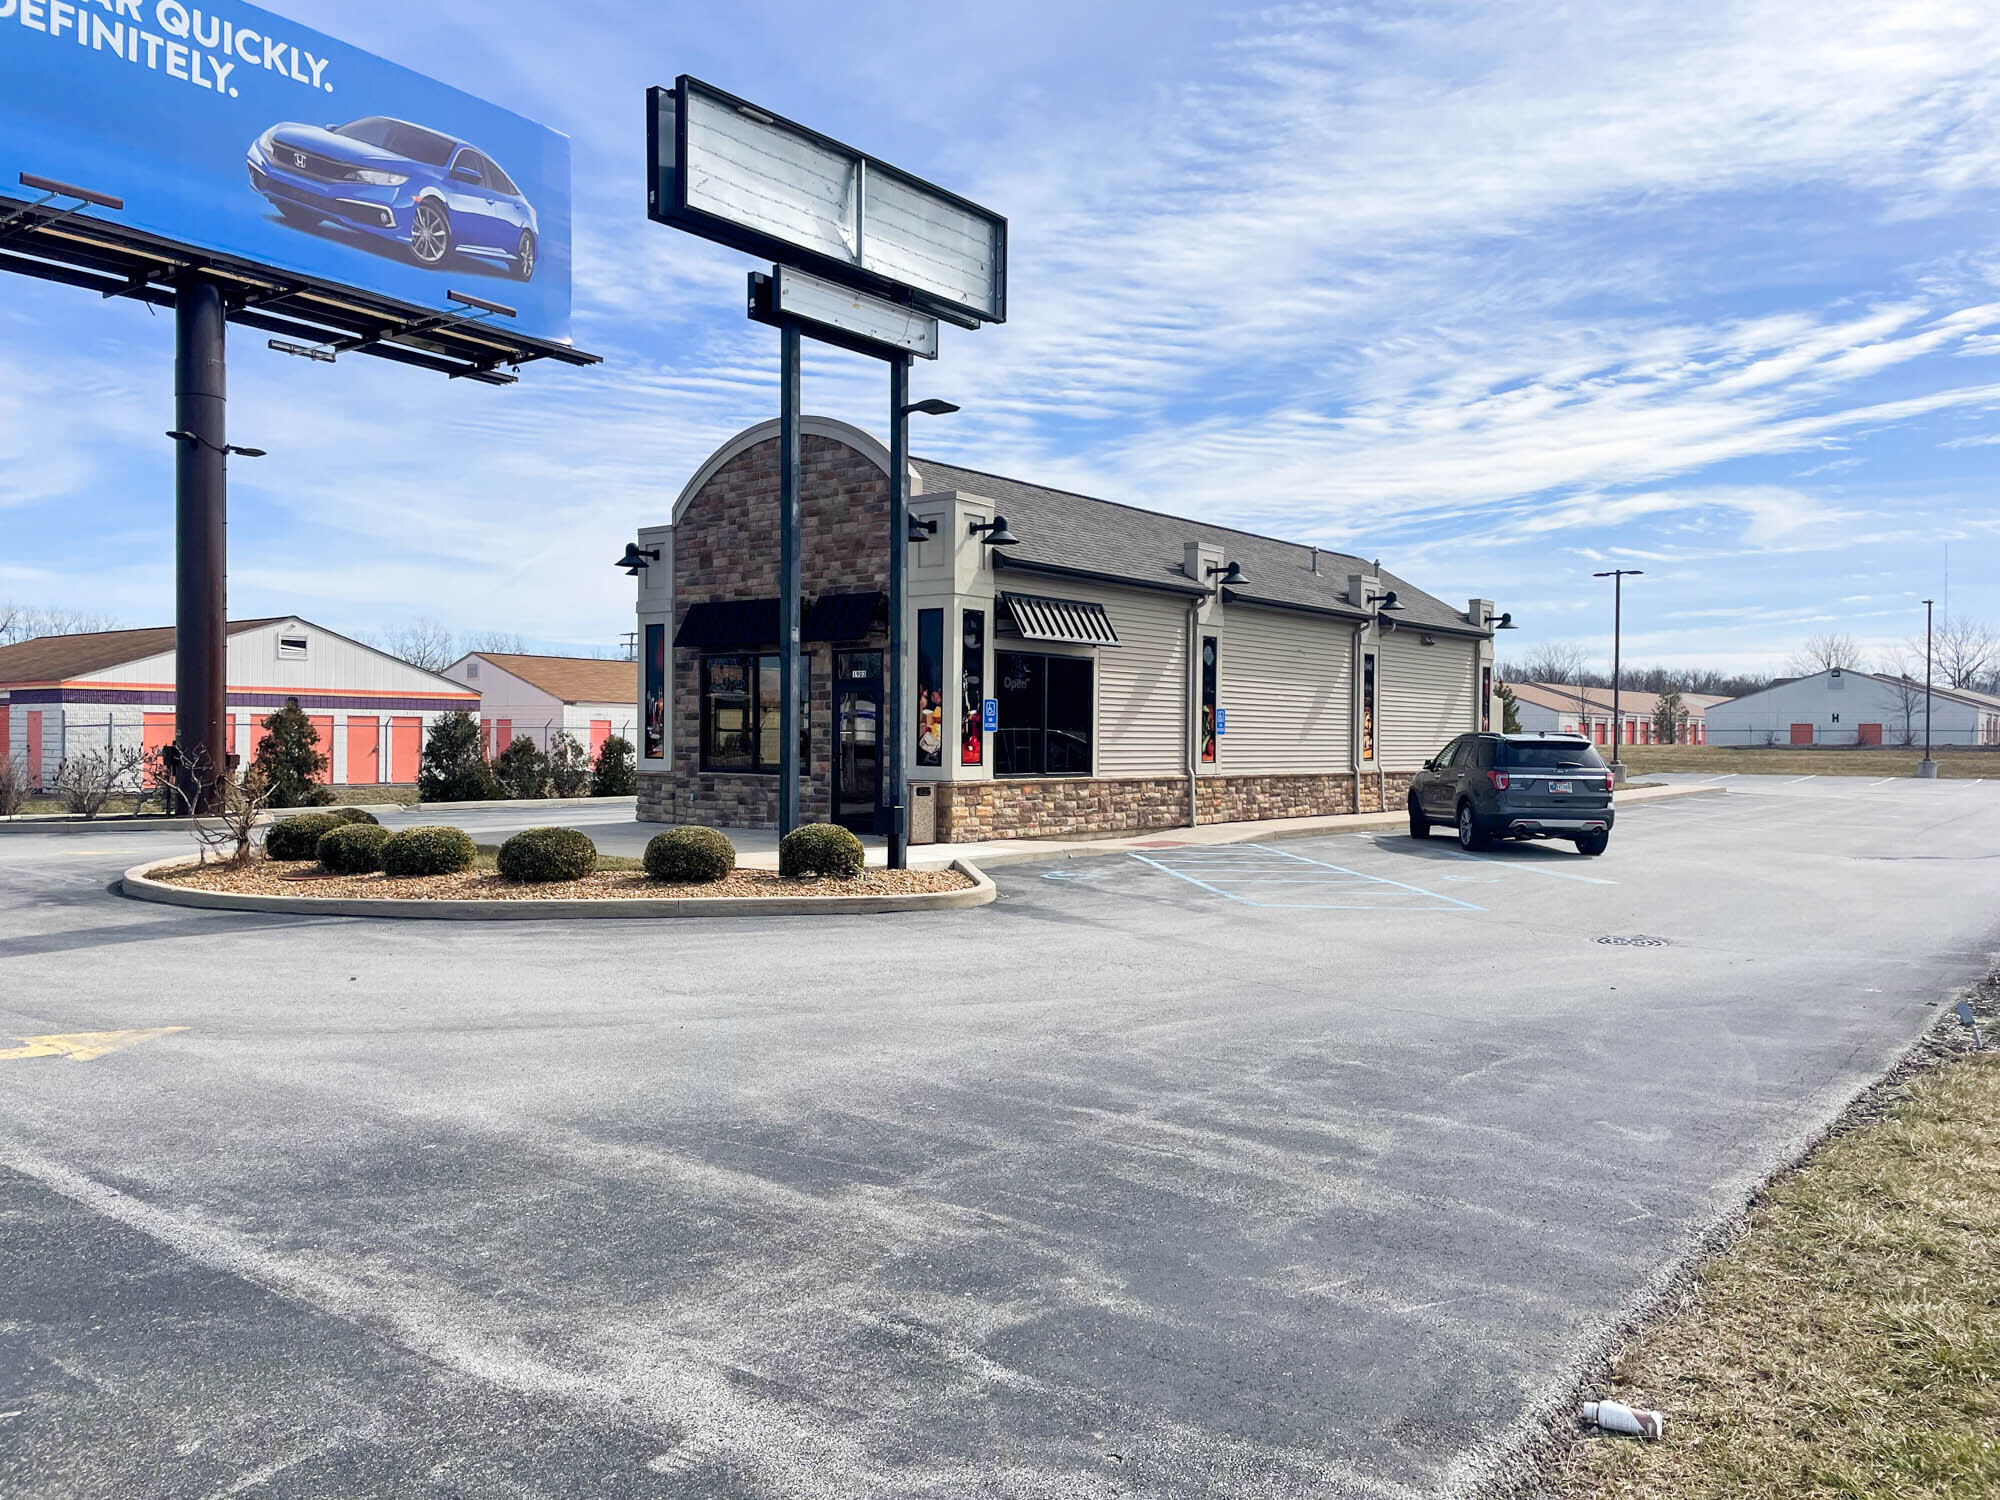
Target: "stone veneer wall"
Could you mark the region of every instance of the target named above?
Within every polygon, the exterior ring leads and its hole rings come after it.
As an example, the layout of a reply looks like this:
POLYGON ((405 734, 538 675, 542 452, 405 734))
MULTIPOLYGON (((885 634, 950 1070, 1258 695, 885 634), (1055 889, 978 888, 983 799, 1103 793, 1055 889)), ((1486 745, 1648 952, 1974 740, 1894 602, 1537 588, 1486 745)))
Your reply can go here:
MULTIPOLYGON (((1152 831, 1187 826, 1188 792, 1186 777, 1166 778, 1050 778, 937 783, 938 842, 963 843, 1002 838, 1152 831)), ((1352 773, 1282 776, 1202 777, 1198 783, 1200 823, 1337 815, 1381 809, 1376 773, 1364 772, 1357 809, 1356 778, 1352 773)), ((1383 776, 1390 809, 1402 806, 1413 772, 1383 776)))
MULTIPOLYGON (((676 526, 674 553, 675 630, 695 602, 768 598, 779 594, 779 443, 774 437, 744 450, 717 471, 691 500, 676 526)), ((828 594, 887 590, 887 477, 868 458, 834 439, 807 432, 802 438, 801 503, 801 589, 806 601, 828 594)), ((717 826, 776 826, 778 781, 770 774, 713 773, 700 770, 699 651, 673 650, 673 763, 669 772, 639 775, 638 816, 641 820, 717 826)), ((831 812, 832 674, 834 647, 822 643, 802 648, 811 673, 811 757, 801 788, 801 816, 808 821, 826 820, 831 812)), ((886 649, 886 633, 878 631, 869 641, 851 643, 843 649, 886 649)))

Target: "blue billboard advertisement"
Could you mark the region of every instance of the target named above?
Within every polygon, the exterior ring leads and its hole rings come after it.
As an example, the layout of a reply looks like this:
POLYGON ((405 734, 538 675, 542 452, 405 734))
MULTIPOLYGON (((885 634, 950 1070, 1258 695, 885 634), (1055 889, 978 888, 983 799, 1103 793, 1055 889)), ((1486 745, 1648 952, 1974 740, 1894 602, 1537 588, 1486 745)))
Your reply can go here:
POLYGON ((248 4, 219 0, 197 7, 178 0, 0 0, 0 187, 25 171, 124 199, 125 209, 106 216, 175 241, 434 308, 445 308, 448 289, 472 293, 519 309, 509 326, 531 338, 570 339, 571 176, 568 138, 490 103, 248 4))

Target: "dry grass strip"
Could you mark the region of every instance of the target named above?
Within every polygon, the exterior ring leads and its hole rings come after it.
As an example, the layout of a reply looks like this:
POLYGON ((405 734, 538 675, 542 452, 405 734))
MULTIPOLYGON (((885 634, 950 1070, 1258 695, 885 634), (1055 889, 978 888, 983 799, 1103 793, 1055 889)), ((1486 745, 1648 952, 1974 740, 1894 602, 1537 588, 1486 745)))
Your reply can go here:
POLYGON ((2000 1054, 1988 1050, 1917 1076, 1882 1117, 1827 1142, 1798 1169, 1776 1180, 1753 1208, 1742 1237, 1700 1271, 1675 1307, 1628 1346, 1612 1366, 1612 1398, 1668 1412, 1667 1439, 1655 1444, 1596 1439, 1575 1444, 1548 1492, 1569 1500, 1802 1500, 1806 1496, 1882 1500, 1984 1500, 2000 1495, 2000 1054))

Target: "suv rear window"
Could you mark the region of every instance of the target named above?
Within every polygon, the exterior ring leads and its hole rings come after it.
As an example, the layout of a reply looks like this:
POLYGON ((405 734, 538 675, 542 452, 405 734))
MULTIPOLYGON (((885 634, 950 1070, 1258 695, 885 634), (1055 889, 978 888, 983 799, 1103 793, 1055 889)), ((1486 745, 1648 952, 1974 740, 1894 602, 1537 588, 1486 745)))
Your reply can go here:
POLYGON ((1576 742, 1527 743, 1510 741, 1504 743, 1502 765, 1514 768, 1539 769, 1603 769, 1606 765, 1592 745, 1576 742))

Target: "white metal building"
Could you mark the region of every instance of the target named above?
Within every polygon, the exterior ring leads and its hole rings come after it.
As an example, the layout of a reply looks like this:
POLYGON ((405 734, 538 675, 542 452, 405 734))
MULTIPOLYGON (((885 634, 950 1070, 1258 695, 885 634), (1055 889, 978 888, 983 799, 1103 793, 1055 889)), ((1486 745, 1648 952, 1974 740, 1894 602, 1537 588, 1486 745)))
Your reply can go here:
MULTIPOLYGON (((445 678, 294 616, 231 622, 228 626, 226 676, 231 753, 246 760, 255 753, 263 719, 294 697, 319 732, 319 748, 331 758, 330 779, 335 784, 415 783, 428 727, 445 712, 478 710, 478 695, 445 678)), ((160 627, 40 638, 0 648, 0 751, 25 765, 30 787, 50 786, 65 758, 89 749, 162 749, 175 734, 175 630, 160 627)))
MULTIPOLYGON (((1920 745, 1925 742, 1925 689, 1922 682, 1863 671, 1837 669, 1778 683, 1759 692, 1716 705, 1707 714, 1711 744, 1727 746, 1920 745)), ((1967 690, 1932 686, 1930 690, 1930 741, 1934 746, 2000 746, 2000 698, 1967 690)))
POLYGON ((605 740, 615 735, 636 744, 638 663, 631 661, 486 652, 473 652, 443 670, 447 677, 479 693, 483 743, 491 754, 498 754, 517 738, 529 738, 546 752, 555 734, 565 731, 586 747, 593 761, 605 740))

